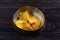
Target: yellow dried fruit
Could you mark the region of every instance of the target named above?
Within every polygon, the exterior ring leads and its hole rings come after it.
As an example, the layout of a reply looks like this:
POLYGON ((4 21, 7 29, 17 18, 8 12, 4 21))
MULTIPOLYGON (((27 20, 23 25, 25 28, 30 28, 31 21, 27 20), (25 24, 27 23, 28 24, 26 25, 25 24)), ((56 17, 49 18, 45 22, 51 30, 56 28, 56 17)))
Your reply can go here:
POLYGON ((39 27, 41 24, 41 23, 38 17, 35 15, 34 16, 27 11, 21 12, 21 15, 19 16, 19 20, 16 21, 16 23, 17 27, 23 29, 23 30, 32 31, 39 29, 39 27))

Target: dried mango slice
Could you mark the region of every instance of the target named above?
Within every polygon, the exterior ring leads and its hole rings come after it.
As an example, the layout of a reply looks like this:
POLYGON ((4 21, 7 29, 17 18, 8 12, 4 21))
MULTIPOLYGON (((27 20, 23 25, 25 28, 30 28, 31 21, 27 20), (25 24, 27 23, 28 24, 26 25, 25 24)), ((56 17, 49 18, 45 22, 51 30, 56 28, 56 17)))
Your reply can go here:
POLYGON ((33 29, 29 23, 25 21, 19 20, 17 20, 16 23, 17 27, 25 30, 29 30, 29 31, 33 30, 33 29))
POLYGON ((26 20, 31 17, 32 17, 31 13, 30 15, 28 11, 23 11, 25 12, 20 12, 20 14, 19 18, 22 20, 28 21, 26 20))
POLYGON ((25 13, 26 12, 21 12, 21 16, 20 14, 19 19, 26 21, 27 21, 27 17, 25 13))
POLYGON ((33 22, 32 26, 34 29, 35 30, 39 29, 39 28, 41 24, 41 23, 38 17, 37 16, 34 16, 33 20, 34 18, 34 24, 33 22))
POLYGON ((29 30, 26 26, 25 28, 24 22, 25 24, 25 21, 17 20, 15 23, 17 27, 25 30, 29 30))

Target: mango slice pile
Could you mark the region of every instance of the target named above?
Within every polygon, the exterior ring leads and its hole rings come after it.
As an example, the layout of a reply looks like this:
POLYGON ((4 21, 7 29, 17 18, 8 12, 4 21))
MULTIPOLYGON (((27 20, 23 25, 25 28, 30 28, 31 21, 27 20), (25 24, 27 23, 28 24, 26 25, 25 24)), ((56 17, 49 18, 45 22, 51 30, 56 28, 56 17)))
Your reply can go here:
POLYGON ((19 21, 18 19, 15 23, 18 28, 28 31, 34 31, 39 29, 41 24, 40 20, 39 20, 38 16, 30 14, 28 11, 23 11, 25 12, 20 12, 19 21))

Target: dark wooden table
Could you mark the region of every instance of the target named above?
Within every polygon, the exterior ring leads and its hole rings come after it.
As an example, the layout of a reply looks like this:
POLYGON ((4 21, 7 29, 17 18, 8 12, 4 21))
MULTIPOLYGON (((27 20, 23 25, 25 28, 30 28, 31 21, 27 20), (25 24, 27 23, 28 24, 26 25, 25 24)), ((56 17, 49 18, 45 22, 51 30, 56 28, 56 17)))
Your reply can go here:
POLYGON ((0 40, 60 40, 60 0, 0 0, 0 40), (12 17, 16 10, 17 10, 21 7, 26 5, 29 5, 34 6, 42 10, 43 11, 46 18, 46 25, 43 31, 41 33, 40 31, 38 35, 31 36, 27 36, 19 33, 18 32, 14 27, 13 29, 12 17))

